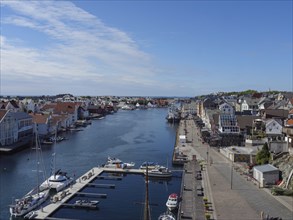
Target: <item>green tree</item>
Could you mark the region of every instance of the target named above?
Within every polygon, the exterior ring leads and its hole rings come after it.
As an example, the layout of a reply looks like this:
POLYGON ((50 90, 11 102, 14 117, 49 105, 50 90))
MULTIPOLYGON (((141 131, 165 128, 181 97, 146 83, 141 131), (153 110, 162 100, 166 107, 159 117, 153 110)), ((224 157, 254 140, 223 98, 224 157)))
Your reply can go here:
POLYGON ((258 165, 267 164, 269 163, 270 158, 270 154, 269 150, 268 145, 269 144, 265 143, 260 151, 257 153, 256 158, 256 162, 258 165))

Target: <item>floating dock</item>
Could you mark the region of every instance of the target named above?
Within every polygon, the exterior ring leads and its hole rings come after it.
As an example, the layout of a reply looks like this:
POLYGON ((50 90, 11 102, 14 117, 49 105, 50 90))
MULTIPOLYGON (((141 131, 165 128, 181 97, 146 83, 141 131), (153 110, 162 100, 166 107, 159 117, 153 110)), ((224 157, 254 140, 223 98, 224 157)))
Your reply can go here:
POLYGON ((94 167, 76 180, 75 183, 68 188, 54 195, 52 199, 52 203, 46 206, 41 208, 40 210, 36 211, 37 214, 36 219, 59 219, 50 217, 53 213, 63 206, 73 207, 76 204, 71 204, 67 203, 71 198, 77 195, 82 196, 88 196, 93 197, 106 198, 108 194, 90 193, 80 192, 84 187, 91 187, 115 188, 115 184, 96 184, 91 182, 96 179, 118 180, 122 180, 122 177, 114 176, 100 176, 103 172, 112 173, 138 174, 144 175, 144 170, 138 169, 128 169, 114 168, 94 167))

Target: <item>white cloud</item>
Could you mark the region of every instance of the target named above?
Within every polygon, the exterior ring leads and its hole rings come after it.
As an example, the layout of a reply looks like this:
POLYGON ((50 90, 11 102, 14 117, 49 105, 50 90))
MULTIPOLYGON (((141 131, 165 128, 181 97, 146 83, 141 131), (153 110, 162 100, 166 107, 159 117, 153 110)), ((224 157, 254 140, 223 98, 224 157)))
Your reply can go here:
POLYGON ((143 85, 151 85, 155 83, 152 77, 154 74, 150 55, 140 50, 135 41, 124 32, 116 28, 108 27, 93 15, 77 7, 70 2, 42 1, 4 1, 2 7, 8 7, 13 10, 15 14, 1 18, 1 22, 5 25, 11 25, 19 27, 26 28, 31 31, 36 31, 43 35, 47 40, 48 44, 37 47, 32 47, 30 42, 21 39, 21 35, 17 36, 13 39, 9 39, 5 37, 5 30, 1 39, 1 69, 3 81, 22 76, 25 81, 34 78, 60 79, 69 81, 81 79, 84 80, 96 81, 100 87, 103 82, 113 82, 118 80, 125 85, 135 83, 143 85), (15 40, 22 43, 15 44, 15 40))

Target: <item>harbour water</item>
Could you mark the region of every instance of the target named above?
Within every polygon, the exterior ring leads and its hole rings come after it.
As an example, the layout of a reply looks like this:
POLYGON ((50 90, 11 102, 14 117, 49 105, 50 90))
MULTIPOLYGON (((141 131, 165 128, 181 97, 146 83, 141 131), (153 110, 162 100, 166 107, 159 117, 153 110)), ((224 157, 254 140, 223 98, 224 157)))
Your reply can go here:
MULTIPOLYGON (((79 177, 90 169, 106 162, 108 156, 116 157, 126 162, 135 162, 137 168, 143 161, 154 161, 164 165, 168 165, 172 169, 177 169, 171 167, 171 161, 174 145, 176 133, 176 126, 166 123, 165 117, 167 114, 167 109, 150 109, 146 110, 124 111, 121 110, 114 114, 106 116, 103 120, 94 120, 91 125, 83 128, 83 131, 62 133, 69 139, 59 143, 55 146, 57 168, 61 168, 71 176, 79 177)), ((142 219, 143 214, 144 192, 145 184, 143 176, 130 174, 123 177, 121 181, 113 180, 94 180, 99 183, 115 184, 115 189, 99 188, 90 188, 88 187, 82 190, 88 192, 103 193, 107 194, 107 198, 103 199, 97 198, 100 202, 98 210, 90 210, 63 208, 52 215, 59 218, 84 219, 142 219)), ((37 179, 36 175, 33 171, 35 168, 34 150, 28 149, 12 155, 6 156, 0 156, 0 219, 9 219, 9 212, 8 205, 11 204, 13 199, 21 197, 31 189, 36 186, 37 179)), ((165 204, 169 194, 173 192, 180 193, 181 181, 181 172, 174 172, 174 177, 168 181, 151 180, 149 184, 152 219, 157 219, 160 213, 164 212, 166 208, 165 204)), ((44 162, 48 175, 49 173, 51 160, 54 150, 52 145, 42 145, 44 162)), ((75 200, 83 198, 75 197, 69 202, 73 203, 75 200)))

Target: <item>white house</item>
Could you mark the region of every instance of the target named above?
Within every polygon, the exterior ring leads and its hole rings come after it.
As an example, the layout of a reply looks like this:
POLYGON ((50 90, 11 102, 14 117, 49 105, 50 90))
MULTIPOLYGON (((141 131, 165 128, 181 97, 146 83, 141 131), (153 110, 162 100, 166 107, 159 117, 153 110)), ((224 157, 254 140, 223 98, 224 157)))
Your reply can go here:
POLYGON ((270 164, 264 164, 266 165, 255 166, 253 169, 253 176, 259 183, 261 188, 267 185, 271 185, 276 184, 276 183, 279 179, 279 169, 270 164))
POLYGON ((266 133, 268 137, 277 136, 282 136, 282 121, 279 119, 271 118, 273 119, 268 119, 266 122, 266 133))
POLYGON ((220 105, 219 106, 219 110, 220 110, 222 114, 233 114, 234 116, 234 111, 233 107, 229 104, 228 103, 224 103, 220 105))
POLYGON ((233 107, 227 103, 224 103, 219 106, 220 111, 219 118, 219 126, 218 130, 222 133, 229 134, 233 133, 234 134, 238 134, 240 131, 239 127, 237 123, 236 116, 235 116, 233 107))

